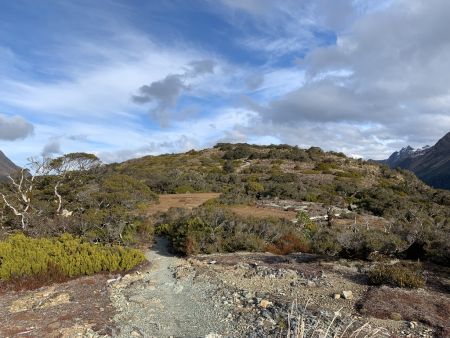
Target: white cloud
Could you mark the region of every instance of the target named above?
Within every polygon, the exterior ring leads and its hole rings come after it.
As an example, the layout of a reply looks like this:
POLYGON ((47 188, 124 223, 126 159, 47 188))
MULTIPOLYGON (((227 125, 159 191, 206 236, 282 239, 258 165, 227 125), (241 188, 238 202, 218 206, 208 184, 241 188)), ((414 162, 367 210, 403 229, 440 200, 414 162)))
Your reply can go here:
POLYGON ((33 133, 34 129, 33 125, 27 121, 23 117, 17 116, 7 116, 3 114, 0 114, 0 140, 13 141, 21 139, 24 139, 29 136, 33 133))
MULTIPOLYGON (((286 129, 291 128, 293 132, 303 130, 305 137, 317 140, 318 144, 328 145, 327 140, 331 138, 336 149, 378 158, 395 149, 390 146, 400 140, 413 143, 420 141, 432 143, 450 130, 450 90, 450 64, 450 38, 447 32, 448 22, 446 14, 450 11, 450 2, 443 0, 433 0, 425 3, 419 0, 399 0, 385 7, 379 8, 359 18, 344 32, 340 34, 336 45, 317 48, 306 55, 305 59, 299 62, 299 67, 306 70, 305 82, 289 92, 272 99, 264 106, 253 105, 265 122, 271 122, 275 131, 285 130, 284 136, 290 134, 286 129), (363 128, 367 125, 380 126, 370 130, 374 134, 369 136, 363 128), (305 127, 315 131, 319 137, 311 138, 311 132, 306 132, 305 127), (391 139, 391 143, 378 141, 381 139, 391 139), (335 129, 332 134, 329 129, 332 125, 335 129), (324 127, 315 128, 319 122, 324 127)), ((298 143, 306 143, 299 135, 298 143)))

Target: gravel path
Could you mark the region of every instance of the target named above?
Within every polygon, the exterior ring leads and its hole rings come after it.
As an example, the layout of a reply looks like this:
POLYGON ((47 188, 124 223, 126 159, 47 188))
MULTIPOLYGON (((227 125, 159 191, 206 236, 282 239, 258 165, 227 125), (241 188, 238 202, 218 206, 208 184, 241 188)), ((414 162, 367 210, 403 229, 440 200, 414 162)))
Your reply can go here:
POLYGON ((216 291, 215 286, 204 281, 195 281, 195 273, 190 271, 185 260, 175 257, 168 252, 168 242, 164 239, 158 239, 156 244, 146 255, 151 264, 149 269, 138 274, 128 275, 119 280, 112 282, 111 289, 111 298, 118 312, 114 319, 120 329, 119 337, 195 337, 235 336, 229 329, 229 324, 227 319, 228 313, 225 309, 214 304, 211 297, 216 291), (177 279, 172 271, 181 265, 186 265, 186 275, 177 279))

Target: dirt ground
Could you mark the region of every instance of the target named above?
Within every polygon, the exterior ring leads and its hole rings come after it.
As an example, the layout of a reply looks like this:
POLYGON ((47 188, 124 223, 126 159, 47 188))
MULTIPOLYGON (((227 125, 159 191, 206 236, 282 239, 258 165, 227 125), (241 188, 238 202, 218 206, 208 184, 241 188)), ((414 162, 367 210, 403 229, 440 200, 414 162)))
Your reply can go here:
MULTIPOLYGON (((397 288, 368 286, 364 271, 369 268, 370 262, 326 259, 314 255, 297 253, 286 256, 279 256, 267 253, 244 253, 200 255, 186 259, 171 256, 166 249, 155 246, 147 254, 151 264, 124 276, 102 274, 80 278, 31 291, 8 291, 0 294, 0 337, 84 337, 97 338, 104 335, 116 337, 183 336, 182 332, 188 332, 195 336, 203 336, 207 333, 225 333, 223 337, 249 337, 248 333, 276 326, 283 304, 288 306, 295 300, 323 319, 331 319, 338 314, 339 323, 352 322, 374 329, 383 328, 378 334, 369 337, 448 337, 449 327, 448 315, 450 300, 446 284, 439 283, 443 271, 428 270, 428 280, 426 288, 415 290, 405 290, 397 288), (258 306, 259 302, 249 304, 258 297, 264 298, 272 304, 270 313, 258 306), (341 295, 347 290, 352 292, 352 298, 334 297, 335 293, 341 295)), ((255 337, 273 337, 265 331, 255 337)))
POLYGON ((81 336, 85 337, 94 336, 94 332, 103 335, 110 335, 114 333, 114 326, 112 322, 112 318, 115 311, 110 302, 107 284, 107 280, 112 276, 101 274, 93 276, 79 278, 63 283, 43 287, 36 290, 15 292, 10 291, 0 294, 0 337, 72 337, 81 336))
MULTIPOLYGON (((358 320, 372 327, 383 328, 389 337, 449 337, 450 323, 448 316, 450 297, 445 289, 432 287, 433 281, 440 277, 429 271, 429 285, 422 289, 412 290, 387 287, 373 287, 368 285, 364 270, 369 269, 370 262, 342 260, 329 260, 308 254, 293 254, 286 256, 279 256, 267 253, 236 253, 226 254, 200 255, 190 261, 197 267, 199 275, 206 274, 231 287, 253 292, 264 292, 270 295, 272 301, 288 302, 296 299, 302 304, 308 303, 310 307, 322 312, 340 313, 340 317, 358 320), (341 294, 346 290, 352 291, 352 299, 335 298, 334 294, 341 294)), ((386 335, 376 335, 376 337, 383 337, 386 335)))
POLYGON ((160 202, 159 204, 151 205, 148 209, 148 214, 152 215, 158 212, 164 212, 168 210, 173 207, 177 207, 181 208, 192 209, 199 206, 208 200, 216 198, 221 195, 218 193, 186 193, 184 194, 167 194, 159 195, 160 202))

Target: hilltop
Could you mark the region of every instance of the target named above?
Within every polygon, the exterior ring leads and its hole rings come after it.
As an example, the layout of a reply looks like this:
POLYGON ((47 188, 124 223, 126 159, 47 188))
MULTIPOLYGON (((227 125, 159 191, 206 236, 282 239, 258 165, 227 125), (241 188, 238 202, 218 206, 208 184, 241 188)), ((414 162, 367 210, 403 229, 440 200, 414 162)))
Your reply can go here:
MULTIPOLYGON (((364 255, 376 250, 391 254, 405 250, 414 243, 429 250, 439 249, 438 260, 448 260, 448 247, 438 238, 449 228, 449 216, 450 194, 436 190, 425 184, 409 171, 393 169, 373 162, 350 158, 341 153, 323 151, 319 148, 302 149, 286 145, 263 146, 244 144, 218 144, 214 148, 180 154, 169 154, 139 158, 111 166, 110 170, 139 179, 153 191, 159 194, 195 192, 216 192, 222 194, 216 199, 217 207, 245 216, 261 214, 262 209, 292 210, 283 218, 296 221, 296 213, 304 211, 306 217, 318 224, 315 234, 316 238, 323 236, 342 245, 337 248, 321 247, 322 252, 336 252, 364 255), (359 247, 344 235, 354 226, 360 227, 360 237, 369 236, 365 248, 359 247)), ((199 252, 224 249, 215 247, 214 249, 199 248, 199 252)))

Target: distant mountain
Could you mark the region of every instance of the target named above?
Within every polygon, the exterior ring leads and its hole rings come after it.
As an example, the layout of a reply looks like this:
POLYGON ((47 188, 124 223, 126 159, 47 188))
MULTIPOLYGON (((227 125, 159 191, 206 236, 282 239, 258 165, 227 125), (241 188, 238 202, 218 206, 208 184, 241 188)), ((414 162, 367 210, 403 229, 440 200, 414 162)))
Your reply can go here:
POLYGON ((420 178, 429 185, 436 188, 449 189, 450 191, 450 131, 432 147, 427 146, 416 150, 409 146, 404 148, 399 151, 394 152, 387 160, 381 161, 393 168, 398 167, 412 171, 420 178))
POLYGON ((8 158, 6 156, 1 150, 0 153, 0 177, 8 176, 9 175, 20 168, 17 166, 8 158))

